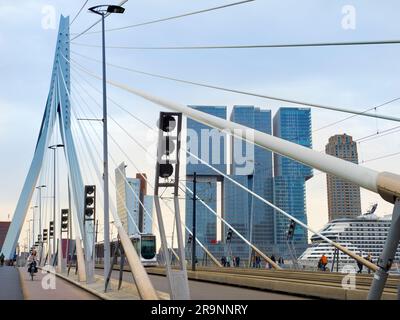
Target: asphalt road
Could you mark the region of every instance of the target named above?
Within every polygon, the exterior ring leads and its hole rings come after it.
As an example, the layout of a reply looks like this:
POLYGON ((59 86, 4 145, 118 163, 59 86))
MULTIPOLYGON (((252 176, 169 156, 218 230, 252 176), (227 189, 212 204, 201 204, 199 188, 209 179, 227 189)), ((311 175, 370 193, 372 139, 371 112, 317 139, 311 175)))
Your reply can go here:
POLYGON ((24 300, 20 281, 20 276, 17 268, 5 266, 1 267, 0 265, 0 300, 24 300))
MULTIPOLYGON (((216 284, 198 281, 189 280, 189 286, 191 294, 191 299, 196 300, 299 300, 304 298, 300 297, 258 290, 249 289, 232 286, 216 284)), ((156 290, 168 292, 168 284, 165 276, 151 275, 149 276, 156 290)), ((134 282, 132 274, 129 272, 124 272, 123 280, 129 282, 134 282)), ((114 270, 112 274, 112 278, 119 279, 119 271, 114 270)), ((96 269, 96 274, 103 275, 103 270, 96 269)))

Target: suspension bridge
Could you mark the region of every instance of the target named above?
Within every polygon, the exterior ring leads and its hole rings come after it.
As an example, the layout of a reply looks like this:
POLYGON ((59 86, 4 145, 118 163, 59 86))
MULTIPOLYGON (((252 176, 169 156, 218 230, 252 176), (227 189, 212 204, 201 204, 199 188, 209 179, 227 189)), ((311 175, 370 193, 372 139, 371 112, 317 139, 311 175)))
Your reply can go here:
MULTIPOLYGON (((106 68, 208 89, 320 109, 395 122, 399 122, 400 118, 376 113, 376 107, 360 111, 342 107, 313 103, 231 88, 138 70, 105 61, 105 50, 206 50, 301 47, 385 45, 399 43, 394 41, 340 43, 278 44, 250 46, 200 46, 142 47, 104 46, 104 22, 109 15, 124 12, 123 5, 128 1, 123 1, 117 6, 93 7, 92 11, 101 15, 101 19, 80 33, 71 34, 70 27, 86 5, 87 1, 73 19, 61 15, 48 95, 33 158, 22 189, 1 251, 5 259, 18 267, 9 266, 0 269, 0 277, 10 289, 0 297, 6 299, 28 299, 34 297, 68 299, 217 299, 222 296, 228 299, 296 299, 305 298, 358 299, 396 299, 398 295, 399 277, 394 275, 389 276, 400 238, 400 176, 392 172, 381 172, 328 155, 225 119, 196 110, 179 101, 174 101, 137 89, 132 83, 122 82, 106 77, 106 68), (250 144, 270 151, 350 182, 379 195, 393 206, 392 220, 383 251, 378 261, 374 263, 313 229, 309 225, 234 179, 183 145, 183 119, 190 119, 250 144), (366 267, 371 274, 356 275, 357 289, 343 288, 343 282, 346 274, 299 270, 295 268, 288 270, 271 258, 271 253, 261 249, 201 197, 186 182, 180 173, 181 162, 189 156, 276 212, 312 234, 317 235, 336 249, 366 267), (224 268, 220 260, 181 217, 181 198, 191 199, 207 209, 209 213, 270 267, 269 271, 246 268, 224 268), (141 254, 127 229, 127 223, 140 235, 145 236, 136 222, 134 209, 122 204, 126 213, 126 222, 121 221, 118 205, 110 195, 110 190, 115 190, 118 199, 124 197, 117 180, 109 172, 109 168, 116 168, 116 175, 122 179, 142 210, 144 219, 149 220, 161 245, 161 259, 156 266, 145 267, 141 260, 141 254), (138 173, 145 172, 142 162, 135 161, 132 153, 139 153, 153 165, 154 182, 142 174, 145 185, 151 189, 156 214, 155 218, 138 191, 126 178, 120 157, 115 156, 114 150, 123 155, 125 161, 138 173), (139 97, 154 104, 154 114, 161 108, 157 128, 131 107, 119 102, 105 91, 108 87, 125 95, 139 97), (60 285, 55 293, 41 289, 39 283, 27 281, 25 253, 33 250, 37 252, 39 271, 35 279, 40 280, 50 275, 56 276, 60 285), (98 60, 75 50, 82 46, 98 48, 94 45, 76 42, 83 35, 97 33, 91 29, 101 21, 103 29, 103 60, 98 60), (23 227, 30 209, 38 211, 39 217, 33 219, 32 242, 25 250, 19 241, 23 227), (185 243, 185 231, 209 261, 209 266, 191 265, 197 255, 188 257, 187 250, 192 244, 185 243), (131 132, 133 126, 155 137, 156 152, 131 132), (67 182, 68 208, 61 210, 56 202, 63 181, 67 182), (43 207, 41 192, 44 187, 53 191, 51 208, 47 200, 43 207), (82 64, 78 58, 102 65, 103 75, 82 64), (172 222, 175 239, 167 234, 167 222, 172 222), (115 109, 129 121, 129 126, 114 114, 115 109), (108 122, 119 129, 118 136, 108 129, 108 122), (134 151, 123 144, 124 138, 134 145, 134 151), (30 207, 35 195, 40 201, 38 206, 30 207), (98 233, 104 234, 102 241, 98 241, 98 233), (101 231, 97 222, 102 217, 101 231), (112 106, 113 113, 106 108, 112 106)), ((133 28, 241 5, 250 5, 250 0, 124 27, 133 28)), ((396 132, 396 127, 376 133, 379 135, 396 132)), ((360 141, 371 139, 375 135, 362 137, 360 141)), ((107 34, 121 28, 105 30, 107 34)))

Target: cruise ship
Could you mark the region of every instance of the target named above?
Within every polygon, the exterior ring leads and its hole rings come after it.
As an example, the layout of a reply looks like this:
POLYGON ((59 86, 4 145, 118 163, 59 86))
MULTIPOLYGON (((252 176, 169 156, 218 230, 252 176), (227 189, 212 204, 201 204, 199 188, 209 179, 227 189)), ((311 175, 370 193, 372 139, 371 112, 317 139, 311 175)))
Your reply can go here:
MULTIPOLYGON (((391 222, 391 214, 383 217, 379 217, 374 213, 377 207, 376 203, 368 212, 355 218, 349 218, 337 219, 327 223, 319 233, 331 240, 338 243, 352 251, 364 257, 371 255, 373 263, 377 263, 378 258, 382 252, 391 222)), ((311 239, 311 244, 299 258, 299 263, 303 265, 316 265, 322 254, 326 255, 329 262, 328 266, 331 266, 333 260, 335 248, 317 235, 313 235, 311 239)), ((356 265, 355 260, 339 251, 339 266, 348 265, 356 265)), ((394 262, 391 271, 395 272, 399 272, 400 264, 400 245, 396 253, 394 262)))

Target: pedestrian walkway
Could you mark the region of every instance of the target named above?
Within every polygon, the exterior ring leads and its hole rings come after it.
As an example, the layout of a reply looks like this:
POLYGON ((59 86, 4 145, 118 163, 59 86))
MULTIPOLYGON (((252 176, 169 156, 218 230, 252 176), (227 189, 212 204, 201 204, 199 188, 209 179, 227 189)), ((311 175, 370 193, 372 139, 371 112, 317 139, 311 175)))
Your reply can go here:
POLYGON ((18 268, 20 273, 23 296, 25 300, 98 300, 97 297, 60 278, 41 270, 36 273, 32 282, 29 274, 25 268, 18 268), (54 277, 55 289, 50 286, 52 282, 49 277, 54 277), (46 289, 46 286, 50 288, 46 289))
MULTIPOLYGON (((137 287, 132 283, 134 282, 122 281, 120 291, 118 288, 118 277, 111 277, 107 292, 104 294, 104 281, 103 272, 97 272, 100 270, 96 270, 96 274, 94 277, 95 282, 88 284, 85 282, 80 282, 77 275, 72 271, 68 277, 66 274, 58 275, 64 277, 70 281, 72 281, 82 287, 94 293, 100 297, 105 300, 139 300, 140 296, 137 287)), ((165 300, 170 300, 169 294, 161 291, 157 291, 158 299, 165 300)), ((116 271, 113 271, 113 274, 116 274, 116 271)))
POLYGON ((23 300, 23 294, 21 288, 20 276, 17 268, 5 266, 0 267, 0 300, 23 300))

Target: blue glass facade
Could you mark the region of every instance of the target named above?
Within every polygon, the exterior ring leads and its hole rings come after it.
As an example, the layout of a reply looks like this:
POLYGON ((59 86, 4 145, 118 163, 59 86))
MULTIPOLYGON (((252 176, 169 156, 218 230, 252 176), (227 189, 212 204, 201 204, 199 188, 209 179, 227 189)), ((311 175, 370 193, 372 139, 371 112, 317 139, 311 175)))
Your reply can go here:
MULTIPOLYGON (((200 201, 196 201, 196 236, 204 245, 209 246, 212 241, 217 239, 217 226, 216 224, 217 220, 214 214, 207 209, 200 201)), ((208 177, 206 182, 200 176, 196 186, 196 192, 199 198, 203 200, 209 207, 216 211, 217 211, 217 182, 216 178, 208 177)), ((193 204, 192 197, 188 196, 186 198, 186 224, 189 229, 192 230, 193 223, 193 204)), ((193 183, 188 181, 185 183, 189 189, 193 191, 193 183)), ((188 239, 189 234, 186 232, 186 239, 188 239)), ((200 252, 200 247, 197 251, 200 252)))
MULTIPOLYGON (((222 133, 218 130, 202 124, 187 117, 187 145, 188 151, 194 154, 198 157, 222 172, 226 173, 226 159, 225 154, 226 134, 222 133)), ((206 175, 215 176, 217 173, 213 170, 196 159, 188 155, 186 170, 186 174, 190 176, 195 172, 199 175, 206 175)), ((225 106, 189 106, 195 109, 224 119, 227 119, 227 111, 225 106)))
MULTIPOLYGON (((291 214, 303 222, 307 224, 307 220, 305 196, 305 183, 313 174, 312 168, 282 156, 274 154, 274 204, 291 214)), ((311 148, 312 144, 311 131, 311 110, 308 108, 280 108, 274 118, 274 135, 289 141, 311 148)), ((276 251, 283 255, 287 254, 286 243, 286 237, 288 226, 290 221, 280 213, 275 212, 275 237, 276 251)), ((294 243, 297 254, 301 254, 307 247, 307 231, 300 227, 295 228, 294 243)))
MULTIPOLYGON (((205 125, 191 119, 187 118, 187 149, 192 153, 208 163, 212 165, 223 173, 226 173, 226 154, 225 156, 226 135, 221 133, 217 130, 205 125)), ((193 183, 189 181, 193 179, 193 173, 196 172, 197 176, 197 195, 201 199, 212 209, 217 211, 217 181, 222 181, 222 177, 212 169, 192 157, 188 155, 186 168, 187 186, 190 190, 193 190, 193 183)), ((199 240, 208 247, 217 239, 217 219, 214 214, 207 209, 200 201, 196 201, 196 233, 199 240)), ((191 106, 191 107, 203 112, 225 119, 227 115, 226 106, 191 106)), ((186 224, 190 230, 192 229, 193 209, 193 204, 191 196, 186 196, 185 210, 186 224)), ((200 247, 197 256, 201 257, 200 247)), ((186 232, 186 240, 190 234, 186 232)))
MULTIPOLYGON (((273 231, 273 210, 258 199, 256 199, 230 181, 225 181, 224 204, 226 220, 236 228, 248 239, 263 251, 270 252, 274 242, 273 231)), ((257 193, 266 199, 272 202, 273 198, 272 161, 272 153, 262 148, 235 138, 232 139, 232 173, 231 177, 236 181, 257 193)), ((247 126, 266 133, 271 134, 271 110, 261 110, 252 106, 234 106, 231 116, 231 121, 247 126)), ((232 239, 232 253, 241 257, 247 259, 249 255, 249 247, 241 240, 236 235, 232 239)))

